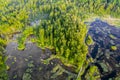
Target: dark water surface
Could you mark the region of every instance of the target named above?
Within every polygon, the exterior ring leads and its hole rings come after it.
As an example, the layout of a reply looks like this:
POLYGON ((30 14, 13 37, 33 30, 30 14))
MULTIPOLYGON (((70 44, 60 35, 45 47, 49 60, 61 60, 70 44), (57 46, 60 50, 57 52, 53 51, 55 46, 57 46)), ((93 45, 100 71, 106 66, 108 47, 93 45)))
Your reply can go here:
POLYGON ((94 59, 97 65, 99 65, 99 69, 101 73, 102 80, 108 80, 109 78, 113 78, 112 79, 117 76, 120 76, 119 73, 120 75, 120 28, 118 28, 114 26, 112 26, 108 24, 107 23, 100 20, 97 20, 95 21, 90 24, 90 28, 88 34, 90 34, 92 37, 95 43, 95 44, 89 47, 90 49, 90 51, 89 51, 91 55, 94 59), (116 50, 112 50, 111 47, 112 46, 116 46, 117 48, 116 50), (112 34, 112 38, 111 36, 112 34))
POLYGON ((6 54, 8 56, 7 65, 11 68, 8 71, 9 79, 12 80, 64 80, 70 76, 71 76, 71 80, 74 76, 75 77, 74 73, 70 72, 66 70, 62 67, 63 64, 59 61, 61 60, 55 59, 50 60, 52 61, 43 61, 45 60, 51 56, 52 52, 48 49, 47 48, 44 50, 41 49, 34 44, 32 43, 27 43, 26 46, 25 50, 21 51, 17 50, 17 43, 13 42, 11 42, 6 48, 7 51, 6 54))

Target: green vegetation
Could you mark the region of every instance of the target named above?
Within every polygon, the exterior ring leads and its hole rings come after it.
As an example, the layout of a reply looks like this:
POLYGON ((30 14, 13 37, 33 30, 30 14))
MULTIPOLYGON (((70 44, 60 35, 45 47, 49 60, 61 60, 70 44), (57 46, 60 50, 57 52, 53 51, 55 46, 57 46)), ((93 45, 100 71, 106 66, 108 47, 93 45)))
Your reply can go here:
POLYGON ((116 77, 118 78, 115 78, 115 80, 120 80, 120 77, 116 77))
POLYGON ((110 16, 106 17, 108 16, 102 18, 103 21, 107 21, 107 23, 109 23, 111 25, 118 27, 120 27, 120 19, 116 17, 116 18, 110 16))
POLYGON ((111 46, 111 50, 115 51, 116 49, 117 51, 117 47, 115 46, 111 46))
MULTIPOLYGON (((25 44, 29 37, 33 42, 36 42, 36 45, 44 49, 46 47, 53 49, 57 52, 57 57, 59 56, 63 63, 68 64, 74 66, 76 72, 81 72, 79 76, 81 76, 85 69, 83 69, 83 67, 88 65, 84 63, 87 63, 86 56, 88 52, 88 46, 86 45, 91 45, 92 41, 91 37, 88 36, 87 42, 85 44, 85 40, 87 32, 87 28, 83 21, 90 17, 90 15, 98 16, 102 16, 109 15, 113 17, 120 17, 120 0, 9 0, 3 1, 5 0, 0 0, 0 51, 0 72, 5 70, 6 69, 5 62, 5 58, 3 54, 4 50, 4 46, 8 43, 12 36, 17 33, 20 33, 20 35, 18 39, 17 38, 18 44, 18 48, 19 50, 23 50, 25 48, 25 44), (39 24, 31 25, 30 24, 36 20, 39 21, 39 24), (34 40, 33 38, 31 35, 34 35, 34 40)), ((5 77, 3 72, 0 74, 0 78, 6 80, 6 74, 5 77)), ((113 50, 116 50, 116 47, 112 47, 113 50)), ((30 76, 26 74, 26 76, 30 77, 30 76)), ((25 80, 26 78, 22 79, 25 80)))
POLYGON ((4 54, 4 50, 5 52, 4 48, 6 44, 6 40, 5 40, 1 38, 0 39, 0 80, 7 80, 8 78, 6 73, 7 67, 5 63, 6 59, 7 59, 5 55, 4 54))
POLYGON ((114 35, 110 34, 109 37, 113 39, 117 39, 116 38, 114 35))
POLYGON ((28 73, 24 73, 22 80, 31 80, 31 75, 28 73))
POLYGON ((76 78, 76 74, 69 72, 62 67, 58 64, 52 69, 51 73, 52 73, 54 74, 50 77, 52 78, 53 78, 53 79, 58 77, 60 75, 64 73, 67 73, 68 75, 68 76, 67 80, 71 80, 73 77, 73 79, 76 78))
POLYGON ((94 43, 91 36, 89 34, 86 39, 86 44, 89 45, 93 45, 94 43))
POLYGON ((27 65, 28 67, 23 75, 22 80, 33 80, 30 78, 32 78, 31 74, 33 71, 33 69, 32 69, 34 66, 33 61, 30 61, 27 65))
POLYGON ((101 77, 97 75, 99 75, 98 70, 96 66, 91 66, 89 70, 87 76, 86 74, 86 79, 89 80, 97 80, 101 77), (96 73, 97 76, 95 76, 96 73))

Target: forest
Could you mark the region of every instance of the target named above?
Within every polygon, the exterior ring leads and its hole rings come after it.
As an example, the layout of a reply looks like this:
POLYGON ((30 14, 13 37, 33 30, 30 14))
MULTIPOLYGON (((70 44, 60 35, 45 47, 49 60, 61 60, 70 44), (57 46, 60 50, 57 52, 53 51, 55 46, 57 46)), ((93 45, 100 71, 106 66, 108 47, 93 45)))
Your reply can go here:
MULTIPOLYGON (((89 51, 88 49, 90 45, 94 44, 94 42, 92 38, 88 33, 89 25, 88 27, 85 23, 88 19, 92 19, 94 17, 98 17, 96 16, 103 17, 110 16, 114 18, 120 18, 120 0, 0 0, 0 80, 9 80, 9 78, 7 72, 9 68, 10 67, 6 64, 7 56, 5 55, 6 51, 6 47, 8 43, 12 42, 13 40, 14 35, 19 35, 15 38, 14 42, 17 42, 18 46, 17 47, 18 50, 22 51, 27 47, 25 47, 27 42, 31 42, 43 50, 46 48, 50 49, 52 52, 56 52, 52 55, 53 58, 57 58, 61 60, 62 63, 66 66, 70 66, 74 69, 73 70, 77 75, 75 79, 76 80, 100 80, 101 76, 99 71, 97 67, 91 64, 95 62, 93 58, 89 55, 89 51), (88 71, 84 76, 85 71, 88 66, 90 67, 88 71)), ((116 46, 111 46, 112 49, 115 50, 117 49, 116 46)), ((120 80, 116 78, 115 80, 120 80)))

